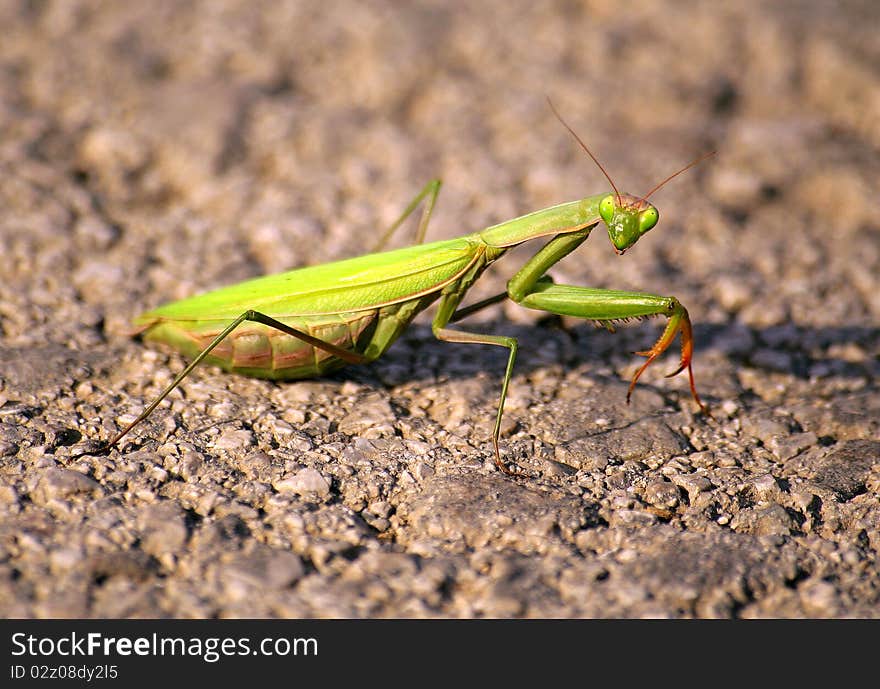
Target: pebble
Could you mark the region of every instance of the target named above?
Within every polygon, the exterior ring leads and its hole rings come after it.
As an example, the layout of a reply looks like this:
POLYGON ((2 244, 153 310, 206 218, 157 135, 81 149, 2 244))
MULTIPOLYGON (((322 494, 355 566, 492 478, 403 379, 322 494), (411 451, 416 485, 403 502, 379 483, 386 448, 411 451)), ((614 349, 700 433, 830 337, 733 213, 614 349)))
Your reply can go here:
POLYGON ((64 574, 73 569, 82 562, 84 555, 83 547, 76 545, 71 545, 52 550, 49 554, 50 569, 54 575, 64 574))
POLYGON ((798 594, 804 607, 809 614, 822 617, 828 617, 836 614, 839 606, 839 596, 834 585, 829 582, 818 580, 808 580, 801 583, 798 588, 798 594))
POLYGON ((61 468, 49 468, 44 471, 31 495, 32 499, 37 503, 44 504, 53 499, 64 499, 78 494, 103 495, 103 490, 99 483, 81 473, 61 468))
POLYGON ((765 474, 754 478, 751 482, 751 486, 757 499, 762 500, 766 500, 780 491, 776 480, 771 474, 765 474))
POLYGON ((658 517, 650 512, 638 509, 619 509, 611 512, 608 519, 610 526, 624 526, 643 527, 652 525, 658 522, 658 517))
POLYGON ((184 514, 178 505, 170 501, 166 501, 158 504, 149 506, 141 510, 138 515, 138 527, 142 533, 141 546, 143 550, 157 557, 165 553, 181 551, 188 538, 188 531, 185 523, 184 514))
POLYGON ((797 526, 792 518, 781 504, 773 504, 765 507, 755 508, 745 508, 736 513, 730 522, 732 528, 737 531, 753 534, 757 536, 785 536, 790 534, 797 526))
POLYGON ((761 416, 756 418, 752 416, 743 418, 742 423, 742 429, 744 433, 758 439, 765 445, 769 445, 780 437, 787 437, 789 433, 788 423, 773 417, 761 416))
POLYGON ((804 432, 787 435, 774 437, 767 443, 767 447, 780 459, 784 461, 792 458, 799 454, 803 451, 818 444, 818 438, 816 434, 812 432, 804 432))
POLYGON ((251 446, 255 443, 253 431, 248 430, 236 429, 234 430, 226 430, 222 432, 220 436, 215 439, 213 445, 214 449, 233 450, 240 450, 251 446))
POLYGON ((326 498, 330 493, 330 482, 319 472, 315 469, 311 468, 305 468, 290 476, 278 480, 272 483, 273 488, 280 493, 291 492, 303 496, 310 495, 314 495, 320 498, 326 498))
POLYGON ((433 468, 430 465, 423 462, 418 462, 413 471, 416 478, 420 481, 424 481, 434 476, 435 472, 433 468))
POLYGON ((688 494, 690 500, 693 501, 699 493, 709 491, 713 486, 712 482, 707 477, 696 474, 689 474, 685 475, 674 475, 670 477, 672 482, 685 490, 688 494))
POLYGON ((672 508, 678 505, 680 496, 678 487, 673 483, 669 481, 656 481, 648 485, 645 490, 645 500, 650 504, 659 507, 672 508))

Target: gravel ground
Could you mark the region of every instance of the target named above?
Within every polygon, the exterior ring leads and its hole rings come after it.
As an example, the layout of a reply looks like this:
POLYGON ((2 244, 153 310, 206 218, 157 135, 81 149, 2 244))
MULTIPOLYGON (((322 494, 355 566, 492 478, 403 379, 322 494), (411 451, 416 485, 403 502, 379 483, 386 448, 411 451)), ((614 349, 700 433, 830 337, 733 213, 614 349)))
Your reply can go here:
MULTIPOLYGON (((752 3, 618 2, 263 2, 220 0, 187 3, 9 2, 0 3, 0 431, 0 613, 5 617, 880 617, 880 288, 880 231, 876 186, 880 173, 880 11, 873 1, 752 3), (697 384, 716 419, 696 414, 684 376, 665 380, 675 353, 647 372, 627 407, 626 384, 661 327, 657 320, 610 332, 505 304, 473 316, 479 328, 518 337, 521 345, 503 428, 503 449, 528 477, 514 480, 494 469, 489 436, 506 354, 491 348, 439 343, 431 336, 429 315, 421 317, 381 361, 313 381, 277 384, 200 369, 139 430, 108 455, 86 453, 136 414, 184 364, 182 356, 132 340, 130 320, 144 309, 251 276, 360 254, 429 178, 445 179, 429 236, 452 237, 542 207, 604 191, 608 183, 549 112, 547 94, 625 189, 637 194, 708 149, 719 153, 655 195, 661 224, 621 259, 600 231, 552 273, 567 283, 676 295, 695 320, 697 384)), ((529 252, 518 250, 489 271, 473 290, 475 300, 501 290, 529 252)))

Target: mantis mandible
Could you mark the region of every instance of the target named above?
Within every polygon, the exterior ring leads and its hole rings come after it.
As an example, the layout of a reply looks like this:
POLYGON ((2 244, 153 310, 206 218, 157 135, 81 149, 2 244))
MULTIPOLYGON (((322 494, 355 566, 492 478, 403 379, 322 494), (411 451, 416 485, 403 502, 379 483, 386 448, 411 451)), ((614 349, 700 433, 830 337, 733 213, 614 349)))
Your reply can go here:
POLYGON ((433 336, 444 342, 493 345, 509 349, 492 435, 495 463, 505 473, 516 474, 502 462, 499 444, 502 414, 517 352, 516 338, 450 328, 450 324, 488 306, 509 299, 527 308, 590 320, 613 330, 614 321, 662 315, 669 319, 663 333, 649 350, 635 353, 648 358, 631 378, 626 398, 628 402, 641 373, 681 334, 681 360, 672 377, 687 368, 691 394, 702 412, 710 413, 696 391, 692 367, 693 337, 689 314, 676 297, 557 284, 545 272, 581 245, 600 222, 605 224, 614 250, 620 256, 658 223, 659 212, 647 199, 670 180, 709 156, 704 155, 660 182, 642 197, 621 193, 602 165, 550 103, 555 115, 605 175, 614 190, 537 211, 458 238, 422 243, 442 181, 431 180, 380 239, 380 248, 419 205, 424 202, 415 245, 262 277, 161 306, 138 317, 134 322, 145 340, 168 344, 193 359, 137 418, 104 445, 108 448, 116 444, 149 415, 204 359, 234 373, 277 380, 316 377, 349 364, 366 364, 382 356, 418 313, 439 301, 432 324, 433 336), (510 279, 505 292, 460 309, 462 298, 484 271, 512 248, 540 237, 550 240, 510 279))

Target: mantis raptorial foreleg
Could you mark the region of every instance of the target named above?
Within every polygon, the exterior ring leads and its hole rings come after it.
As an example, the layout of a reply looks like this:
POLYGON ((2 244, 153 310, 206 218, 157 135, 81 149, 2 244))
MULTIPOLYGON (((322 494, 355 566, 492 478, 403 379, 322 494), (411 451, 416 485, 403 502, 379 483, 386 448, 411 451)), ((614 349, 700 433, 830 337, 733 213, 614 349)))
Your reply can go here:
POLYGON ((676 298, 640 293, 555 284, 544 272, 578 247, 590 235, 590 227, 551 239, 509 282, 506 293, 493 296, 458 311, 454 310, 464 293, 452 292, 443 295, 432 328, 436 337, 445 342, 487 344, 509 348, 509 355, 492 435, 496 465, 506 473, 513 473, 502 463, 499 448, 499 437, 504 406, 518 346, 514 337, 467 332, 445 328, 447 324, 507 298, 529 308, 559 315, 572 316, 610 325, 615 321, 662 315, 669 319, 664 332, 650 350, 637 353, 648 358, 632 378, 627 395, 627 403, 637 381, 646 368, 667 349, 679 332, 682 336, 682 355, 679 367, 669 375, 673 376, 687 368, 692 395, 703 411, 709 413, 696 392, 691 364, 692 348, 692 329, 687 311, 676 298))
POLYGON ((590 228, 579 232, 556 237, 546 244, 508 283, 508 293, 511 299, 526 307, 556 314, 578 317, 609 325, 618 320, 664 315, 669 319, 666 329, 651 349, 637 354, 649 357, 632 379, 627 396, 628 402, 636 382, 643 372, 672 342, 679 331, 682 336, 682 355, 679 367, 671 376, 687 368, 692 395, 704 413, 710 413, 696 392, 691 363, 693 347, 692 329, 687 311, 676 298, 641 293, 563 285, 556 285, 544 272, 572 251, 587 238, 590 228))
POLYGON ((671 378, 687 368, 692 395, 703 412, 711 416, 707 407, 700 399, 695 387, 691 361, 693 349, 692 327, 687 311, 675 297, 553 284, 549 278, 542 278, 519 303, 526 307, 557 314, 593 320, 605 325, 611 325, 614 321, 662 315, 669 319, 665 330, 650 350, 635 352, 648 360, 638 369, 631 381, 627 394, 628 402, 637 381, 646 368, 667 349, 679 332, 682 336, 682 354, 679 367, 666 376, 671 378))

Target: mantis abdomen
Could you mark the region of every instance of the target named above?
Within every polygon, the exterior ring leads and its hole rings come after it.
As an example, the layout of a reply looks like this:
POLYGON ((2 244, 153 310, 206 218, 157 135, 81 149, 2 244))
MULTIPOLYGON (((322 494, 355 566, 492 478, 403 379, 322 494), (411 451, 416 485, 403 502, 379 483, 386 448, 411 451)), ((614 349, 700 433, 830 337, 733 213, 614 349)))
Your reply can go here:
MULTIPOLYGON (((206 361, 230 372, 272 380, 289 380, 315 377, 338 369, 349 363, 324 349, 260 323, 247 322, 241 325, 214 347, 206 361)), ((416 315, 439 297, 439 291, 417 299, 373 309, 348 313, 307 316, 282 317, 278 320, 317 339, 343 349, 363 355, 370 361, 380 357, 400 335, 416 315)), ((143 340, 167 344, 190 357, 195 357, 209 346, 228 323, 221 323, 158 319, 143 331, 143 340)))

